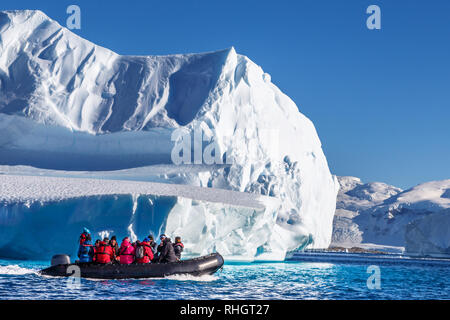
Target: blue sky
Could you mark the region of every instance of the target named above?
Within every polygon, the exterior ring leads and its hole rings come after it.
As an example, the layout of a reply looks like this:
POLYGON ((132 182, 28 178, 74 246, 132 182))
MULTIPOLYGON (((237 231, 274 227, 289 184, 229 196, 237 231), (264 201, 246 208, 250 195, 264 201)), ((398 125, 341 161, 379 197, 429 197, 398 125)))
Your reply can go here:
POLYGON ((352 175, 360 177, 365 181, 381 181, 405 188, 428 180, 450 179, 450 1, 400 0, 392 1, 366 0, 281 0, 277 1, 255 0, 237 0, 105 1, 100 0, 80 1, 39 1, 3 0, 0 9, 39 9, 65 26, 66 8, 72 3, 81 7, 82 28, 74 32, 87 39, 122 54, 150 55, 211 51, 235 46, 237 52, 248 56, 272 76, 272 81, 296 102, 300 110, 315 123, 332 173, 339 175, 352 175), (369 30, 366 26, 366 7, 376 3, 381 9, 381 30, 369 30))

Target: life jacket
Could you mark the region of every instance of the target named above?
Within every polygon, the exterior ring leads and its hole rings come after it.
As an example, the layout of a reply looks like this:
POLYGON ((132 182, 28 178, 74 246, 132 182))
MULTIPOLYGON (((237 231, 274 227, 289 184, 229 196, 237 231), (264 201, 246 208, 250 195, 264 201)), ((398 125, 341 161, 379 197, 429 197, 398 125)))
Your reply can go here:
POLYGON ((119 256, 122 255, 135 255, 130 253, 125 253, 130 246, 133 246, 130 244, 126 246, 122 246, 119 250, 119 256))
POLYGON ((182 242, 178 242, 173 245, 175 246, 182 246, 180 247, 184 248, 184 244, 182 242))
POLYGON ((122 264, 130 264, 134 262, 135 250, 135 249, 132 244, 128 241, 123 241, 119 250, 120 262, 122 264))
POLYGON ((86 241, 87 237, 88 234, 84 232, 80 235, 80 237, 79 244, 81 245, 86 241))
POLYGON ((181 253, 182 253, 184 248, 184 244, 181 242, 176 242, 178 243, 174 243, 173 246, 174 251, 175 255, 178 258, 176 259, 181 259, 181 253))
POLYGON ((110 245, 106 244, 105 242, 101 242, 99 247, 96 248, 95 253, 95 262, 99 263, 104 264, 110 263, 113 257, 113 251, 110 245))
POLYGON ((110 245, 112 249, 113 253, 114 258, 115 257, 118 257, 119 255, 119 249, 117 244, 117 242, 115 246, 111 245, 110 245))
POLYGON ((78 255, 80 263, 81 262, 88 262, 92 261, 93 250, 93 246, 91 242, 88 240, 87 239, 84 243, 79 246, 78 255))
POLYGON ((82 255, 88 255, 91 247, 93 247, 93 245, 91 244, 85 244, 86 240, 81 244, 81 248, 80 253, 82 255))

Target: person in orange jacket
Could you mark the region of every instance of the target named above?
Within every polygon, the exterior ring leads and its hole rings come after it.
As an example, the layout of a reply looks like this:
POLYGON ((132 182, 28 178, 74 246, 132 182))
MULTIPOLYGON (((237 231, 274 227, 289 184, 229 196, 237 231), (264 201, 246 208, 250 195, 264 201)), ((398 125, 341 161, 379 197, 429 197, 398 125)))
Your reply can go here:
POLYGON ((150 263, 153 259, 154 257, 151 245, 150 240, 149 238, 145 238, 143 242, 138 243, 136 246, 135 254, 137 263, 150 263))

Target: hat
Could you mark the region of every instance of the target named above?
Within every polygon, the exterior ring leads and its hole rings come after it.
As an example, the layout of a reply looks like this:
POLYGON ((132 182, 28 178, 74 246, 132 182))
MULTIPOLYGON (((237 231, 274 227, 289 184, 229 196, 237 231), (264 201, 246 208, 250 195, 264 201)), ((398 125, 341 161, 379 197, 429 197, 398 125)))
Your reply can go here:
POLYGON ((85 226, 83 229, 83 233, 91 234, 90 233, 89 228, 88 230, 85 226))
POLYGON ((146 238, 142 241, 145 242, 150 242, 150 239, 148 238, 146 238))
POLYGON ((163 233, 160 237, 160 239, 166 238, 168 237, 164 234, 163 233))

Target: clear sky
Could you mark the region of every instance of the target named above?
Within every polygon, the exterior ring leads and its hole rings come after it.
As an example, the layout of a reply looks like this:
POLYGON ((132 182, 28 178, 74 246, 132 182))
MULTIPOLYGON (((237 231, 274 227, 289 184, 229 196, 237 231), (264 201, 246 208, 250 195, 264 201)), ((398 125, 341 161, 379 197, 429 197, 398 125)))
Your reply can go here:
POLYGON ((72 3, 81 7, 81 30, 73 30, 80 36, 121 54, 138 55, 156 55, 212 51, 234 46, 238 53, 246 55, 268 72, 277 86, 295 101, 301 111, 314 122, 322 142, 332 174, 357 176, 366 181, 381 181, 405 188, 430 180, 450 179, 450 1, 446 0, 369 0, 276 0, 194 0, 60 1, 2 0, 0 9, 39 9, 64 26, 67 18, 66 9, 72 3), (373 3, 381 8, 381 30, 369 30, 366 26, 366 8, 373 3))

